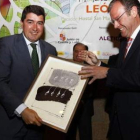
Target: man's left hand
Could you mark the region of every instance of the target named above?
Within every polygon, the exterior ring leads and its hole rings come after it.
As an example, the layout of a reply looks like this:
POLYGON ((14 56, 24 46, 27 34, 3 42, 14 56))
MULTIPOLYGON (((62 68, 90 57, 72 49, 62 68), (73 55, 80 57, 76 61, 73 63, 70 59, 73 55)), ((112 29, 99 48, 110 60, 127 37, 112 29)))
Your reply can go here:
POLYGON ((109 69, 110 68, 105 67, 95 66, 84 66, 86 67, 82 67, 81 71, 79 71, 79 75, 81 75, 81 79, 83 79, 91 77, 93 78, 89 81, 89 84, 93 83, 96 79, 102 79, 107 77, 107 73, 109 69))

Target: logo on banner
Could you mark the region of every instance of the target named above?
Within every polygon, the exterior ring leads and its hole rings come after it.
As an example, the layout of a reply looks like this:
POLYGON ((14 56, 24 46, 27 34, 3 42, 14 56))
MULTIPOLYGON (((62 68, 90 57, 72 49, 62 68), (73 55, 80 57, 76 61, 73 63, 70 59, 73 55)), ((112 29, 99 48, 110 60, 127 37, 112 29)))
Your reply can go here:
POLYGON ((119 42, 121 38, 120 36, 100 36, 99 39, 101 41, 118 41, 119 42))
POLYGON ((64 33, 61 33, 60 35, 60 39, 61 41, 65 41, 66 39, 66 37, 64 33))

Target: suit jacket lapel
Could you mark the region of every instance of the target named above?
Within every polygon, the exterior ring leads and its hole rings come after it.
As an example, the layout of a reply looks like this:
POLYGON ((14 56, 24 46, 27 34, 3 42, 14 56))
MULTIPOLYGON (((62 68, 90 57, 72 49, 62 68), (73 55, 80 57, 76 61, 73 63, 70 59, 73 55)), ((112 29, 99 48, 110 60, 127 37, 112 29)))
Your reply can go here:
POLYGON ((47 56, 49 51, 46 51, 46 46, 43 42, 42 40, 39 40, 41 52, 41 65, 43 63, 46 58, 46 56, 47 56))
POLYGON ((31 64, 31 59, 28 48, 27 49, 27 45, 22 34, 20 34, 16 45, 17 45, 18 50, 19 54, 21 57, 20 57, 22 62, 20 63, 26 64, 24 65, 28 67, 27 68, 29 71, 32 77, 33 76, 34 78, 32 63, 31 64))
POLYGON ((129 60, 134 52, 139 46, 140 48, 139 36, 140 38, 140 30, 139 32, 134 40, 132 45, 126 57, 124 63, 124 67, 127 63, 128 61, 129 63, 129 60))
POLYGON ((124 61, 124 57, 125 49, 127 44, 127 40, 123 40, 125 41, 122 41, 120 46, 119 53, 118 61, 117 66, 120 67, 123 65, 124 61))

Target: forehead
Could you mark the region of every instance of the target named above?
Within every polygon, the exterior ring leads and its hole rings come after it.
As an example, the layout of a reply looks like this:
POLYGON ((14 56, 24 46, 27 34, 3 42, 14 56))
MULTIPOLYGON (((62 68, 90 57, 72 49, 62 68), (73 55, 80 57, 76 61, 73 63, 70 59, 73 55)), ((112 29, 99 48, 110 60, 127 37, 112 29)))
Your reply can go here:
POLYGON ((116 1, 113 5, 111 9, 110 14, 111 18, 114 19, 118 16, 120 16, 120 14, 123 14, 121 13, 125 11, 125 7, 118 1, 116 1))
POLYGON ((39 16, 33 13, 29 13, 27 14, 25 19, 28 20, 29 19, 39 21, 44 21, 43 15, 39 15, 39 16))
POLYGON ((74 50, 78 50, 78 51, 82 50, 86 50, 85 46, 83 45, 76 45, 74 49, 74 50))

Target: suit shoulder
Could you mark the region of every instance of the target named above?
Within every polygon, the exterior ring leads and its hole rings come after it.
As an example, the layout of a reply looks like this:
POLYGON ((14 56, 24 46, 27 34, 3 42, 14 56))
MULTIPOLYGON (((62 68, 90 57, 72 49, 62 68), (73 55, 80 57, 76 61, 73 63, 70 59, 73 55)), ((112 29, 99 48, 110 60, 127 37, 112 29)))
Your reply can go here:
POLYGON ((48 48, 56 50, 56 48, 51 44, 43 40, 40 40, 43 45, 43 46, 47 47, 48 50, 48 48))
POLYGON ((5 36, 0 38, 1 39, 6 39, 17 38, 15 37, 19 36, 19 34, 15 34, 13 35, 5 36))
POLYGON ((2 41, 6 43, 10 43, 18 39, 20 35, 18 34, 14 34, 16 35, 12 35, 0 38, 0 41, 2 41))
POLYGON ((40 44, 43 51, 44 50, 47 54, 51 54, 57 56, 57 51, 55 47, 49 43, 43 40, 40 40, 40 44))
POLYGON ((40 40, 42 44, 43 43, 45 45, 52 47, 56 48, 54 46, 47 42, 43 40, 40 40))

